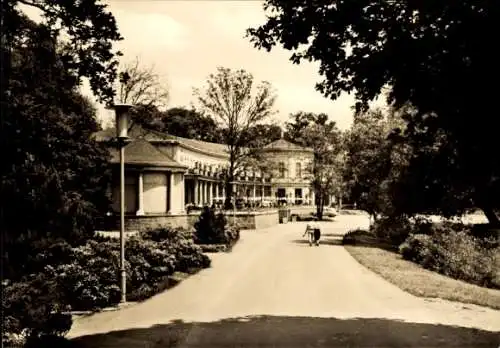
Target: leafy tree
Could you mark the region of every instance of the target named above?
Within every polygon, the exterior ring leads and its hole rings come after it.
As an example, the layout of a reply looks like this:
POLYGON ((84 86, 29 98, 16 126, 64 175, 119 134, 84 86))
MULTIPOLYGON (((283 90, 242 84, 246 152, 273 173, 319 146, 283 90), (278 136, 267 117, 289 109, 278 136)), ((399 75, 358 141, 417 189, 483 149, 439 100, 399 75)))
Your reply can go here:
POLYGON ((388 137, 388 131, 385 116, 381 110, 370 111, 363 115, 357 114, 354 119, 352 127, 346 135, 346 142, 347 158, 344 176, 349 188, 350 198, 356 202, 360 208, 366 211, 375 218, 381 213, 388 210, 384 204, 387 192, 384 183, 388 176, 391 168, 390 163, 390 147, 388 137))
POLYGON ((316 208, 317 217, 321 219, 323 215, 323 210, 327 197, 337 192, 341 184, 341 171, 343 160, 343 153, 342 136, 341 132, 334 121, 328 121, 328 116, 325 114, 318 114, 303 112, 299 112, 289 116, 293 121, 286 123, 288 139, 302 146, 312 148, 314 152, 314 160, 311 168, 308 169, 312 176, 312 185, 315 192, 316 208))
MULTIPOLYGON (((496 94, 493 88, 500 74, 493 47, 487 42, 492 42, 498 20, 498 4, 493 1, 430 2, 426 1, 369 1, 359 2, 347 1, 313 2, 301 0, 267 0, 264 5, 269 14, 265 25, 247 30, 256 47, 269 50, 278 44, 293 52, 290 59, 296 64, 305 59, 319 62, 323 81, 317 84, 317 89, 327 96, 335 99, 343 92, 355 92, 358 111, 367 110, 369 102, 378 96, 384 88, 388 88, 388 102, 396 108, 410 103, 418 111, 409 118, 408 136, 423 141, 422 132, 415 133, 412 129, 423 129, 429 143, 432 138, 445 134, 447 144, 453 144, 454 165, 446 167, 444 162, 440 167, 449 170, 434 173, 433 179, 442 180, 446 187, 483 210, 491 223, 500 224, 493 208, 500 208, 500 156, 484 156, 499 147, 496 141, 497 131, 492 118, 496 111, 496 94), (452 167, 454 175, 447 175, 452 167)), ((439 158, 447 158, 446 150, 439 158)), ((424 168, 415 168, 423 174, 424 168)))
POLYGON ((133 121, 150 128, 157 124, 159 120, 160 111, 166 108, 169 98, 168 86, 166 84, 155 71, 153 66, 149 67, 144 67, 140 65, 139 59, 137 56, 134 61, 126 63, 120 73, 115 87, 118 92, 117 100, 121 103, 134 105, 131 111, 131 117, 133 121))
POLYGON ((92 134, 98 130, 95 107, 78 92, 78 72, 66 68, 66 55, 60 52, 51 30, 44 25, 37 25, 25 17, 20 16, 15 40, 10 42, 8 88, 4 96, 1 129, 2 150, 5 157, 0 166, 1 186, 2 235, 4 248, 2 255, 5 277, 13 278, 22 275, 23 261, 30 253, 31 242, 42 239, 62 237, 73 243, 77 243, 94 233, 96 217, 107 212, 109 202, 106 192, 109 183, 108 152, 92 139, 92 134))
POLYGON ((201 110, 205 112, 217 122, 222 129, 223 139, 228 148, 229 162, 226 178, 226 194, 225 205, 229 208, 231 201, 232 183, 236 176, 244 171, 255 163, 255 159, 259 154, 258 149, 253 149, 249 147, 247 135, 251 127, 261 123, 271 116, 276 98, 269 83, 263 82, 255 88, 253 76, 244 70, 231 71, 230 69, 219 67, 216 74, 210 74, 204 92, 196 88, 194 92, 201 110))
POLYGON ((221 130, 213 119, 193 109, 179 108, 172 108, 160 114, 160 127, 162 131, 177 136, 211 142, 221 142, 222 140, 221 130))
MULTIPOLYGON (((122 39, 118 32, 115 19, 111 13, 106 11, 107 5, 102 4, 95 0, 76 1, 72 0, 64 1, 40 0, 11 0, 2 2, 1 6, 2 40, 2 85, 10 82, 9 76, 11 67, 11 53, 24 37, 27 19, 22 9, 29 8, 40 11, 43 18, 42 25, 46 28, 47 34, 54 39, 59 39, 61 59, 66 70, 80 81, 84 77, 88 78, 93 92, 102 102, 111 103, 114 95, 113 84, 116 78, 117 58, 120 53, 112 50, 112 43, 122 39)), ((1 88, 6 92, 8 88, 1 88)))
MULTIPOLYGON (((297 142, 304 146, 306 146, 307 141, 303 138, 303 133, 311 124, 326 125, 328 122, 328 115, 323 113, 319 114, 301 111, 289 116, 293 120, 286 123, 286 128, 285 139, 293 142, 297 142)), ((328 126, 333 127, 333 123, 328 126)))
POLYGON ((242 138, 247 139, 244 141, 248 144, 247 146, 251 148, 260 148, 272 142, 281 138, 281 134, 282 130, 280 126, 273 124, 258 124, 251 127, 249 127, 246 133, 242 134, 242 138))

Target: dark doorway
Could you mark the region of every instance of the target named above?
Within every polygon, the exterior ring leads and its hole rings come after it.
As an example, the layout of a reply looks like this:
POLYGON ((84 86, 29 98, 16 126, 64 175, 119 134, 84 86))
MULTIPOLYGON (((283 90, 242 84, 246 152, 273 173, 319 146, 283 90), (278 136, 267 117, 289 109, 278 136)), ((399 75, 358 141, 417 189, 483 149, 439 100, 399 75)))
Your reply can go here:
POLYGON ((296 188, 295 191, 295 204, 301 204, 303 203, 302 196, 302 189, 300 188, 296 188))

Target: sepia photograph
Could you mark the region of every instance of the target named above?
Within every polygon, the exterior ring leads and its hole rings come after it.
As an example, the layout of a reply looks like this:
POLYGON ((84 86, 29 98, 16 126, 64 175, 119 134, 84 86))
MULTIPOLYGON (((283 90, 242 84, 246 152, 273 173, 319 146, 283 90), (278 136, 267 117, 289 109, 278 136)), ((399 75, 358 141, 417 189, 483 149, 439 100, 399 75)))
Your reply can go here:
POLYGON ((0 192, 2 347, 53 348, 166 348, 431 347, 500 348, 500 128, 497 124, 500 60, 495 48, 500 20, 500 1, 322 0, 0 0, 1 70, 0 150, 2 154, 0 192))

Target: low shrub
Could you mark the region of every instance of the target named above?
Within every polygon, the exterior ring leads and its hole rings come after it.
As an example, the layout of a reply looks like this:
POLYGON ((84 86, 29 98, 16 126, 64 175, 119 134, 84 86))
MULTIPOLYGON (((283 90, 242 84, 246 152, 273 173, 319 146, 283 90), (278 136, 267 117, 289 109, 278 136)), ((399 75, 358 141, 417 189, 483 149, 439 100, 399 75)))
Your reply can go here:
POLYGON ((3 282, 4 289, 2 298, 3 318, 3 328, 2 341, 5 346, 21 346, 26 343, 27 346, 40 346, 40 341, 56 336, 62 336, 70 330, 72 323, 72 316, 66 313, 69 307, 60 296, 61 292, 57 280, 51 277, 49 272, 32 275, 27 277, 21 281, 11 282, 7 280, 3 282))
MULTIPOLYGON (((5 292, 2 301, 5 319, 3 340, 11 342, 17 335, 37 340, 65 334, 71 328, 71 316, 63 313, 69 311, 94 311, 117 304, 120 299, 120 247, 118 239, 87 240, 83 246, 71 247, 63 242, 48 246, 33 256, 28 269, 33 272, 17 279, 4 281, 5 292)), ((149 231, 140 236, 130 237, 126 242, 125 268, 127 275, 127 300, 132 301, 144 300, 163 290, 173 283, 170 278, 177 272, 191 273, 210 266, 210 258, 202 252, 201 248, 193 243, 190 233, 185 230, 158 229, 149 231)))
POLYGON ((446 222, 434 225, 432 235, 412 234, 400 246, 400 252, 403 258, 419 264, 423 267, 443 274, 453 278, 466 281, 477 285, 494 288, 500 288, 499 260, 500 248, 492 241, 488 241, 474 237, 465 225, 446 222))
POLYGON ((208 207, 205 207, 194 227, 195 231, 193 237, 196 244, 222 244, 227 246, 228 251, 240 239, 240 227, 236 224, 228 224, 227 220, 223 213, 215 214, 215 210, 208 207))
POLYGON ((417 263, 425 268, 437 271, 441 268, 441 260, 439 256, 439 251, 437 246, 434 242, 432 236, 421 234, 413 234, 406 238, 408 239, 399 246, 399 251, 403 258, 417 263))
POLYGON ((226 245, 222 244, 200 244, 200 246, 201 248, 204 253, 211 253, 226 252, 228 248, 227 247, 226 245))
POLYGON ((370 232, 374 234, 382 241, 389 243, 393 245, 398 246, 405 241, 408 236, 414 231, 415 226, 407 217, 401 216, 396 216, 394 217, 384 217, 377 219, 374 223, 370 228, 370 232))
POLYGON ((195 233, 194 237, 197 244, 226 244, 227 242, 225 234, 225 228, 227 222, 222 212, 216 215, 214 210, 209 207, 205 207, 200 215, 199 219, 194 225, 195 233))
POLYGON ((373 239, 374 237, 373 233, 360 229, 357 229, 349 231, 343 236, 342 240, 342 244, 345 245, 355 245, 363 242, 367 240, 365 239, 373 239))

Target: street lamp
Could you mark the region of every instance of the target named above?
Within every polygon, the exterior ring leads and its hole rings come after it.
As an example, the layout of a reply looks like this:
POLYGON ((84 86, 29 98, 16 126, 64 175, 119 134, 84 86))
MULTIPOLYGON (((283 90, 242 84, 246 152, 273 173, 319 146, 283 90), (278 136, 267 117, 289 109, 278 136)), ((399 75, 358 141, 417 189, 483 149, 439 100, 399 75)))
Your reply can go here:
POLYGON ((235 182, 233 181, 231 182, 230 182, 232 190, 232 195, 234 200, 233 207, 233 225, 236 225, 236 191, 235 182))
POLYGON ((132 106, 128 104, 115 104, 113 108, 115 112, 116 128, 116 136, 120 152, 120 262, 121 284, 121 303, 126 303, 126 281, 125 258, 125 147, 128 137, 128 129, 130 121, 130 116, 129 111, 132 106))

